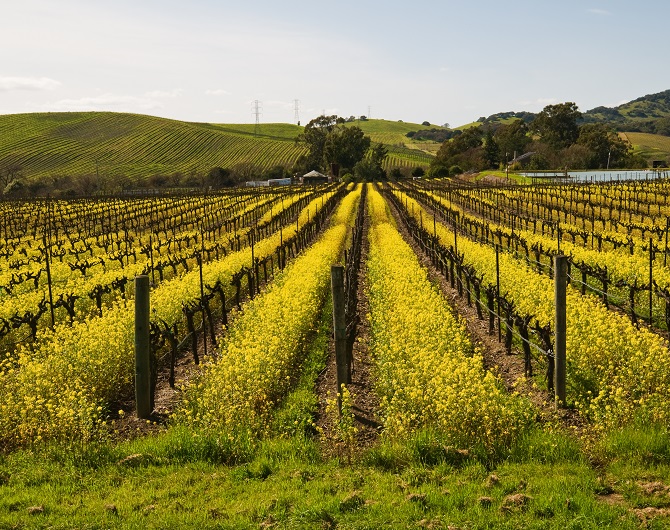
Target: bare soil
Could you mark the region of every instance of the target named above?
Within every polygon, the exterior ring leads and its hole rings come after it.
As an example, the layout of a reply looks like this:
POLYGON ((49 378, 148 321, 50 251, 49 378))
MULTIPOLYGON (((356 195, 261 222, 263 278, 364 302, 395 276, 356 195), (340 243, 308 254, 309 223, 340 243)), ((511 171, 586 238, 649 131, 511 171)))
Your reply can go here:
MULTIPOLYGON (((367 447, 373 445, 378 437, 382 427, 378 417, 379 400, 374 390, 373 362, 369 355, 368 346, 370 339, 370 326, 367 318, 369 307, 366 293, 367 285, 366 263, 369 250, 368 232, 369 228, 369 218, 366 212, 363 228, 361 258, 358 273, 357 312, 359 318, 356 330, 356 337, 353 347, 352 381, 348 388, 351 394, 356 431, 355 443, 357 447, 367 447)), ((326 452, 333 451, 334 447, 328 447, 328 443, 336 438, 332 417, 327 414, 326 409, 327 400, 336 398, 336 365, 334 340, 331 336, 327 363, 317 382, 317 394, 319 398, 319 408, 317 416, 317 424, 323 432, 326 452)))

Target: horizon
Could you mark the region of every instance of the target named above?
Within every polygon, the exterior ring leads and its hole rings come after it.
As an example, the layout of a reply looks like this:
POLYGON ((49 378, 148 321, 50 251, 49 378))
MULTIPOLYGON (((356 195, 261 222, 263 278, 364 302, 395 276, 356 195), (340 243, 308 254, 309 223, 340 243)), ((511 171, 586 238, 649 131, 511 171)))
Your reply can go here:
POLYGON ((523 0, 503 4, 489 0, 468 7, 452 1, 434 1, 411 7, 394 1, 380 6, 343 1, 334 6, 315 6, 299 0, 279 5, 266 1, 250 6, 207 0, 197 0, 185 6, 174 0, 117 1, 113 6, 70 0, 54 3, 43 0, 30 0, 8 6, 0 23, 2 68, 0 72, 0 114, 75 111, 128 112, 191 122, 241 124, 255 123, 254 100, 259 100, 260 123, 296 123, 296 104, 301 125, 324 113, 351 116, 458 127, 499 112, 540 112, 546 105, 573 101, 583 112, 599 106, 611 107, 670 88, 670 74, 656 66, 665 62, 663 35, 648 24, 650 10, 657 21, 670 14, 670 4, 641 0, 634 11, 623 0, 570 0, 560 4, 523 0))

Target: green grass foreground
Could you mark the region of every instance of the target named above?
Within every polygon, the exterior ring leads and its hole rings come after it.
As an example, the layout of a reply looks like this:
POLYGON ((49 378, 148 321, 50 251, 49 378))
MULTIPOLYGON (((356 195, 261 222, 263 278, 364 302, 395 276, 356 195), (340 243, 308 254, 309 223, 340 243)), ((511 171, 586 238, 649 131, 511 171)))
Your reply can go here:
MULTIPOLYGON (((322 458, 318 442, 301 436, 264 441, 248 460, 234 465, 219 463, 215 438, 174 429, 162 435, 114 445, 55 446, 36 452, 24 451, 0 457, 0 528, 425 528, 644 528, 635 508, 650 507, 657 511, 670 505, 670 497, 645 493, 644 484, 667 481, 670 477, 667 434, 621 433, 599 447, 608 462, 597 467, 585 459, 576 444, 564 436, 536 432, 514 449, 506 460, 493 463, 436 444, 426 435, 398 444, 384 443, 359 455, 353 464, 347 465, 334 458, 322 458)), ((648 522, 647 528, 667 528, 668 518, 657 517, 648 522)))

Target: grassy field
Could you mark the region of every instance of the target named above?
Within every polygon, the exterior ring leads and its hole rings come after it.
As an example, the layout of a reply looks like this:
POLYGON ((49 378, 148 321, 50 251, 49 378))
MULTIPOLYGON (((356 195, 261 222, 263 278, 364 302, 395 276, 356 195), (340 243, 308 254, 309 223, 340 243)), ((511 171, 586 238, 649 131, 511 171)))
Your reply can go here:
MULTIPOLYGON (((296 137, 303 131, 303 127, 294 124, 282 123, 264 123, 259 125, 257 133, 255 124, 223 124, 211 125, 212 129, 228 133, 249 135, 264 138, 279 140, 284 140, 295 141, 296 137)), ((194 124, 198 126, 203 124, 194 124)))
POLYGON ((635 153, 643 156, 649 160, 670 160, 670 137, 655 134, 632 132, 619 133, 624 138, 628 140, 633 146, 635 153))
POLYGON ((572 442, 559 436, 537 437, 508 461, 493 464, 469 458, 430 457, 430 449, 419 441, 404 447, 387 445, 361 454, 355 465, 320 455, 318 444, 304 440, 266 442, 250 460, 230 466, 217 461, 213 439, 174 432, 125 444, 82 447, 53 447, 44 451, 16 453, 0 459, 0 528, 223 528, 227 529, 266 528, 395 528, 438 529, 531 528, 535 529, 664 528, 665 518, 658 518, 668 503, 650 485, 669 478, 668 462, 651 464, 629 449, 619 449, 605 465, 595 469, 572 442))
MULTIPOLYGON (((67 113, 42 113, 7 115, 0 116, 0 167, 18 163, 28 180, 61 176, 91 175, 105 178, 124 177, 139 181, 154 175, 188 174, 205 173, 215 166, 231 168, 239 164, 249 163, 264 171, 278 164, 290 168, 306 149, 294 141, 303 128, 292 124, 261 124, 258 133, 254 124, 220 124, 192 123, 134 114, 102 112, 71 112, 67 113)), ((431 157, 418 148, 410 149, 404 146, 410 140, 403 135, 410 130, 416 130, 423 126, 375 120, 360 123, 361 127, 371 135, 373 141, 388 143, 390 154, 386 168, 428 166, 431 157)))
MULTIPOLYGON (((396 122, 387 120, 370 119, 370 120, 351 122, 355 125, 361 128, 373 141, 399 147, 403 146, 417 148, 415 142, 406 136, 408 132, 433 129, 434 128, 441 129, 441 126, 433 124, 429 126, 425 126, 420 124, 407 123, 400 121, 396 122)), ((422 144, 428 142, 421 142, 422 144)))

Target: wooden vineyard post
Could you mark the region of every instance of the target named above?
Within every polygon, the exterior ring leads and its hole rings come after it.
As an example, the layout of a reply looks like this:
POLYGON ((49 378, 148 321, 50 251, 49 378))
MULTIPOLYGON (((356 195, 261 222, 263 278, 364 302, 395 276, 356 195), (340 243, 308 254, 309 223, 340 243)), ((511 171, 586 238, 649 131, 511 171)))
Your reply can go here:
POLYGON ((501 316, 500 295, 500 276, 499 253, 499 247, 496 243, 495 249, 496 253, 496 290, 497 312, 498 334, 498 341, 501 341, 501 316))
POLYGON ((653 325, 653 265, 654 257, 653 244, 653 240, 650 236, 649 243, 649 326, 652 327, 653 325))
POLYGON ((567 275, 567 257, 563 255, 555 255, 555 319, 554 372, 554 383, 555 401, 557 408, 565 407, 566 401, 566 297, 567 275))
POLYGON ((136 276, 135 283, 135 394, 138 419, 148 419, 152 413, 151 400, 151 380, 150 357, 150 316, 149 275, 136 276))
POLYGON ((670 218, 669 216, 666 220, 665 239, 664 259, 663 264, 665 266, 667 265, 668 243, 668 233, 670 230, 670 218))
POLYGON ((51 325, 52 330, 55 326, 55 321, 54 308, 52 284, 51 267, 51 205, 47 197, 47 212, 48 224, 46 232, 44 235, 44 244, 45 252, 46 270, 48 285, 49 303, 50 307, 51 325))
POLYGON ((333 306, 333 323, 337 373, 336 378, 338 397, 338 409, 341 414, 341 394, 342 384, 350 384, 350 378, 349 367, 347 355, 346 334, 345 305, 344 286, 344 267, 340 265, 331 265, 331 283, 333 306))

